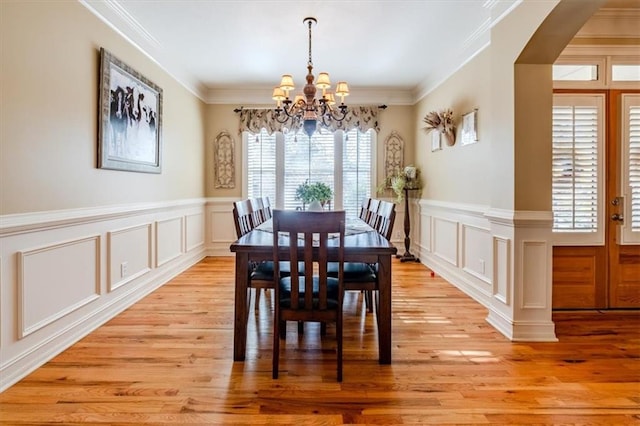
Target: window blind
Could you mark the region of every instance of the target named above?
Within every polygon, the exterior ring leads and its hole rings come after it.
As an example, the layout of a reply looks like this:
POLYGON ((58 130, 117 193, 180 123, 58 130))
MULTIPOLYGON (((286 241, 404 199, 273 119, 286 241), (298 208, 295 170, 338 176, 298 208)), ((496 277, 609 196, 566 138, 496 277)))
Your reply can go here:
POLYGON ((623 222, 619 240, 619 244, 640 244, 640 95, 634 94, 623 94, 622 99, 622 115, 621 150, 622 154, 621 179, 621 192, 624 202, 623 222))
MULTIPOLYGON (((600 97, 582 97, 578 95, 569 96, 555 95, 553 111, 552 158, 552 191, 553 231, 558 232, 602 234, 601 203, 603 178, 602 173, 602 106, 600 97)), ((590 242, 601 243, 599 239, 590 242)))
POLYGON ((247 190, 248 197, 269 196, 276 208, 294 209, 303 207, 301 201, 295 199, 296 188, 307 180, 311 183, 321 181, 330 186, 334 193, 334 199, 331 204, 332 209, 340 208, 346 211, 347 216, 357 217, 362 198, 371 196, 371 191, 374 157, 375 132, 371 130, 364 133, 354 129, 346 133, 339 131, 332 133, 326 131, 316 132, 310 140, 304 132, 284 134, 277 132, 269 136, 264 129, 258 134, 245 132, 243 136, 246 148, 247 190))
POLYGON ((269 135, 263 128, 260 134, 251 134, 248 139, 247 144, 247 193, 249 198, 263 197, 268 196, 273 206, 276 199, 276 134, 269 135))
POLYGON ((302 132, 296 133, 289 132, 285 136, 284 141, 285 145, 284 152, 284 209, 291 209, 302 208, 302 202, 295 199, 295 193, 298 186, 306 181, 310 183, 322 182, 328 185, 335 192, 334 177, 334 134, 326 132, 315 132, 311 138, 302 132))
POLYGON ((628 163, 627 170, 630 199, 630 223, 631 227, 634 232, 640 232, 640 106, 634 106, 629 108, 629 116, 628 155, 627 153, 628 163))
POLYGON ((372 144, 371 131, 364 133, 359 132, 356 128, 346 133, 343 145, 343 207, 347 216, 354 217, 358 215, 362 199, 371 196, 371 184, 372 144))

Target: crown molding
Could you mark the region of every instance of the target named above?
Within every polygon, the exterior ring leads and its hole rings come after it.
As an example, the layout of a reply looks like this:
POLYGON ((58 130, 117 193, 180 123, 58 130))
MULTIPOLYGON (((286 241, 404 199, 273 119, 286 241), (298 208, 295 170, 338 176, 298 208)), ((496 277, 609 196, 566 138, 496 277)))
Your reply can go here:
POLYGON ((187 72, 181 66, 171 59, 164 49, 163 45, 148 32, 144 28, 136 19, 125 10, 117 0, 104 0, 100 1, 78 0, 82 5, 114 31, 122 37, 194 95, 205 102, 207 92, 205 86, 187 72))
MULTIPOLYGON (((350 96, 344 101, 348 105, 379 105, 383 104, 390 105, 414 105, 414 92, 408 89, 386 88, 356 87, 350 87, 350 96)), ((268 105, 275 104, 271 98, 272 86, 261 86, 247 88, 213 88, 208 90, 207 95, 204 101, 208 104, 261 104, 268 105)))

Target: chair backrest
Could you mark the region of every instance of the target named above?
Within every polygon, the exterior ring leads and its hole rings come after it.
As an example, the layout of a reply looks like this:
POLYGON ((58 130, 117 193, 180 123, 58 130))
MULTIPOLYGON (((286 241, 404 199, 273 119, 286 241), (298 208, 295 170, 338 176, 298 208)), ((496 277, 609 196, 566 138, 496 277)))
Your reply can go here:
POLYGON ((364 221, 367 221, 369 213, 369 206, 371 199, 372 198, 366 197, 362 200, 359 213, 359 218, 364 221))
POLYGON ((264 214, 264 210, 263 201, 261 197, 257 198, 250 198, 250 202, 252 210, 252 218, 254 227, 258 226, 264 222, 266 218, 264 214))
POLYGON ((234 222, 236 230, 237 238, 239 238, 252 230, 254 226, 252 217, 253 213, 251 205, 250 200, 243 200, 234 202, 233 212, 234 222))
POLYGON ((273 218, 272 217, 272 209, 269 197, 267 196, 263 196, 262 199, 263 205, 263 209, 265 220, 273 218))
POLYGON ((369 225, 374 228, 375 228, 376 225, 377 215, 381 200, 372 198, 371 200, 370 198, 369 209, 368 207, 369 212, 368 216, 366 220, 369 225))
POLYGON ((273 213, 273 241, 274 277, 278 276, 280 252, 284 247, 288 248, 291 286, 289 294, 284 294, 279 285, 275 286, 277 318, 284 311, 296 311, 296 319, 300 321, 330 321, 336 319, 336 312, 341 312, 344 258, 345 211, 330 211, 320 212, 281 210, 275 209, 273 213), (339 269, 337 288, 335 286, 335 279, 329 279, 327 272, 330 234, 338 234, 335 241, 337 245, 337 258, 332 258, 332 262, 337 262, 339 269), (299 273, 298 262, 304 262, 304 276, 299 273), (299 251, 299 243, 303 243, 303 249, 299 251), (317 273, 314 278, 314 268, 317 273), (286 236, 280 235, 283 231, 286 236))
POLYGON ((380 235, 384 236, 387 240, 391 239, 392 232, 395 219, 395 204, 392 202, 382 200, 377 213, 377 217, 375 229, 380 235))

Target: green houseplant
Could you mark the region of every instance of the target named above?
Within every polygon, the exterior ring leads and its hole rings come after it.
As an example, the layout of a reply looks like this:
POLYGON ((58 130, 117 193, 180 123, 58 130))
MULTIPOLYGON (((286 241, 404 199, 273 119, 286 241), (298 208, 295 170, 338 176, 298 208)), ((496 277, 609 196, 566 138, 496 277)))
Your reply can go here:
POLYGON ((410 165, 396 171, 396 173, 387 177, 383 183, 376 189, 379 194, 390 188, 396 194, 396 203, 402 202, 404 198, 404 188, 415 189, 421 189, 420 171, 417 167, 410 165))
POLYGON ((326 184, 322 182, 317 182, 311 183, 307 180, 297 187, 295 197, 296 200, 302 201, 303 205, 308 205, 313 201, 318 201, 323 207, 326 203, 331 201, 333 197, 333 193, 330 187, 326 184))

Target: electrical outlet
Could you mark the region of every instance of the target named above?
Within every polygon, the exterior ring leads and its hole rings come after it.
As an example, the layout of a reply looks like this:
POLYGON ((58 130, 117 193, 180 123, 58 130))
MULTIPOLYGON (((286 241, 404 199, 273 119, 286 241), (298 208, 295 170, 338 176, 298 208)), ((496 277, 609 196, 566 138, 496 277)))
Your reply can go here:
POLYGON ((483 259, 479 259, 480 269, 480 273, 485 274, 485 260, 483 259))
POLYGON ((121 278, 123 278, 127 276, 128 270, 127 272, 128 262, 122 262, 120 266, 121 278))
POLYGON ((402 238, 402 236, 401 231, 396 231, 395 234, 395 238, 398 239, 402 238))

